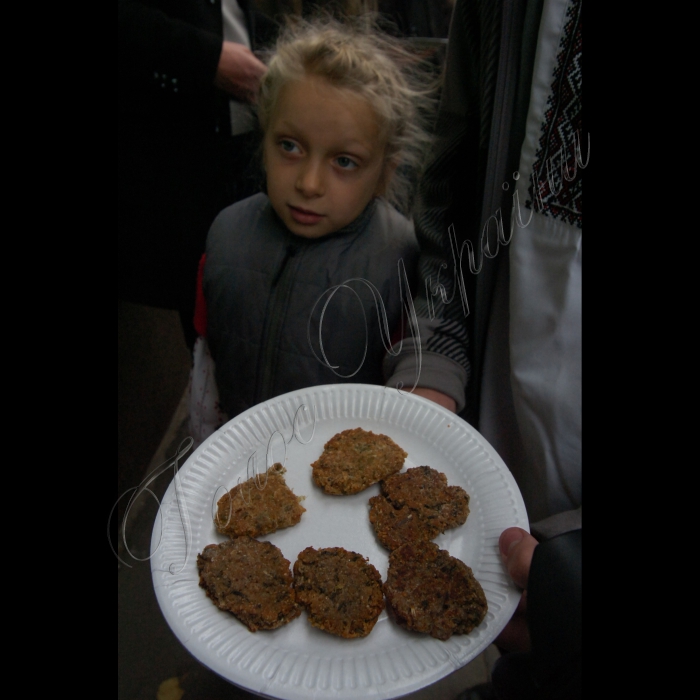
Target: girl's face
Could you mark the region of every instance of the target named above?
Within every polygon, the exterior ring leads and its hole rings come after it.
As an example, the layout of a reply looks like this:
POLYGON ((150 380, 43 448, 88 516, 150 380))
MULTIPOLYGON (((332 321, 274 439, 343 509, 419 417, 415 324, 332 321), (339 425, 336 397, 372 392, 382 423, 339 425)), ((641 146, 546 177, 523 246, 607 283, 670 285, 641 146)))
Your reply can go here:
POLYGON ((383 193, 389 171, 385 162, 385 145, 375 113, 366 100, 349 90, 336 88, 321 77, 308 76, 300 81, 290 83, 282 87, 264 139, 264 160, 268 195, 275 211, 293 234, 308 238, 319 238, 340 230, 358 217, 373 198, 383 193))

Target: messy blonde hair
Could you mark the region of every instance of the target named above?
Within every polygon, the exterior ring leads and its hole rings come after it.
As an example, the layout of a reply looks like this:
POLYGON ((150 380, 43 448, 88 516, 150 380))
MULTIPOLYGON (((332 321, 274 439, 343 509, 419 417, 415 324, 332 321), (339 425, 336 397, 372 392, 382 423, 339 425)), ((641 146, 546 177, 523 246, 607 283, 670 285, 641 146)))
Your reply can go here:
POLYGON ((378 29, 373 14, 357 18, 346 18, 343 22, 326 15, 309 20, 296 18, 282 31, 268 61, 268 71, 262 82, 258 102, 258 114, 262 131, 266 132, 283 86, 308 76, 322 77, 335 87, 350 90, 368 101, 380 122, 381 133, 387 144, 386 160, 396 167, 386 189, 385 198, 401 211, 408 212, 416 183, 431 139, 430 132, 435 111, 437 86, 435 78, 421 63, 419 58, 405 48, 401 42, 378 29))

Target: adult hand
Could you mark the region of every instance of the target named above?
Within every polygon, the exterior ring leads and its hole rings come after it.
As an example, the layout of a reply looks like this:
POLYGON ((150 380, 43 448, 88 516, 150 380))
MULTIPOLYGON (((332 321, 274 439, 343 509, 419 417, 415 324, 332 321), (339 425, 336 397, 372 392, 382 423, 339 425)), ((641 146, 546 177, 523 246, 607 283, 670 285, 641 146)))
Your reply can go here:
POLYGON ((267 68, 245 45, 224 41, 215 80, 215 86, 242 101, 253 102, 257 95, 261 79, 265 75, 267 68))
POLYGON ((448 396, 438 391, 431 389, 421 387, 417 387, 412 393, 419 396, 426 398, 442 406, 455 413, 457 406, 455 400, 448 396))
POLYGON ((516 586, 524 590, 517 610, 507 625, 496 640, 495 644, 502 652, 516 652, 529 651, 531 647, 530 635, 526 618, 527 606, 527 586, 533 554, 538 544, 537 540, 523 529, 514 527, 505 530, 501 535, 499 542, 501 556, 508 572, 516 586))

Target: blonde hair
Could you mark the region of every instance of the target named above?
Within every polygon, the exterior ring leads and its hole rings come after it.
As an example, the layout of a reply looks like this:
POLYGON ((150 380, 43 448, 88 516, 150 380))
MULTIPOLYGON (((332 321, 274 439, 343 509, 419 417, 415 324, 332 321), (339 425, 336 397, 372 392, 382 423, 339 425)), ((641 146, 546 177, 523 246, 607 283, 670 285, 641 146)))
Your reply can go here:
POLYGON ((309 20, 293 19, 282 32, 268 61, 268 71, 262 82, 258 102, 258 114, 262 131, 266 132, 282 86, 310 75, 322 77, 335 87, 350 90, 368 101, 379 120, 382 134, 387 146, 386 159, 396 167, 385 192, 385 198, 405 214, 410 208, 413 192, 431 139, 430 132, 436 108, 437 83, 434 76, 422 66, 420 58, 403 47, 401 42, 378 29, 373 15, 365 15, 359 18, 347 18, 342 22, 329 16, 309 20))

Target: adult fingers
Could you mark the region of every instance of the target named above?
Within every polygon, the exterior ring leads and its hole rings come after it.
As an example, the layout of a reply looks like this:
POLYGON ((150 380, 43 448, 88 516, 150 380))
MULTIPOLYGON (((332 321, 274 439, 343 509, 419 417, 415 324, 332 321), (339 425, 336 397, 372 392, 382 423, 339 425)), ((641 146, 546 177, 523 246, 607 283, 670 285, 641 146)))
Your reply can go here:
POLYGON ((537 540, 522 528, 507 528, 501 535, 499 545, 502 558, 509 573, 515 584, 520 588, 526 589, 534 550, 538 544, 537 540))
POLYGON ((495 641, 496 645, 502 653, 509 652, 519 652, 531 650, 531 643, 526 613, 527 605, 527 592, 523 592, 520 602, 516 611, 511 619, 495 641))
POLYGON ((245 46, 231 42, 224 41, 215 80, 215 85, 222 90, 240 99, 252 101, 258 90, 260 81, 267 71, 267 66, 262 62, 245 46))

